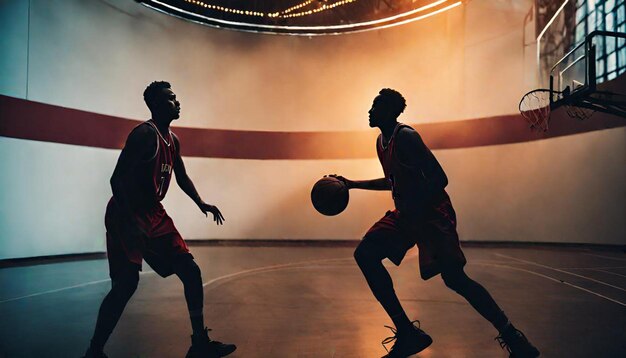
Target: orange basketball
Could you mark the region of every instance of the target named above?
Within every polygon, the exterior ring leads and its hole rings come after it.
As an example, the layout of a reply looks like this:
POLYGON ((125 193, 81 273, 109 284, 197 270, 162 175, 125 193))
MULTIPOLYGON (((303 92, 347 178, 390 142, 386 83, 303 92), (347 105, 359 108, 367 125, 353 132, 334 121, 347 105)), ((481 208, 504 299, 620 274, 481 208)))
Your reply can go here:
POLYGON ((347 206, 349 199, 349 192, 347 187, 342 180, 332 177, 324 177, 316 182, 311 191, 311 200, 313 205, 317 211, 324 215, 333 216, 342 212, 347 206))

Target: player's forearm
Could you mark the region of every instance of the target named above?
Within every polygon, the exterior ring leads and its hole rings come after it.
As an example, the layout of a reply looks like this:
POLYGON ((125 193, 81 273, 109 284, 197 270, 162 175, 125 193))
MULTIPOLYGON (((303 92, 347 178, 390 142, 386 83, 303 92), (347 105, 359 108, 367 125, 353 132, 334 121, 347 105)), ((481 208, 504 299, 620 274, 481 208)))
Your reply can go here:
POLYGON ((188 177, 180 178, 176 177, 177 182, 180 188, 193 200, 196 205, 200 205, 203 202, 193 183, 189 177, 187 176, 188 177))
POLYGON ((385 178, 381 178, 377 179, 360 181, 350 181, 349 188, 368 190, 391 190, 391 186, 389 180, 385 178))

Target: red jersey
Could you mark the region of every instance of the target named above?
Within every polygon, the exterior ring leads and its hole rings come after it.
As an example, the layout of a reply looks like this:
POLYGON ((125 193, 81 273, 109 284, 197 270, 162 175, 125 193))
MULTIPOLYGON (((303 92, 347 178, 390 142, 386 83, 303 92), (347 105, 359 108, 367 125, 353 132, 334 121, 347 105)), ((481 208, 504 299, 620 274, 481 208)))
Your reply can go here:
POLYGON ((177 156, 177 149, 173 141, 174 134, 170 131, 164 136, 159 131, 154 122, 148 120, 135 128, 146 125, 151 126, 155 133, 156 146, 155 153, 149 158, 144 160, 135 167, 127 185, 128 195, 130 201, 131 207, 139 213, 152 210, 160 205, 166 194, 170 183, 173 169, 174 161, 177 156))
MULTIPOLYGON (((377 153, 383 169, 385 176, 390 182, 392 190, 392 196, 396 209, 401 212, 424 213, 423 209, 427 207, 435 207, 439 205, 442 200, 449 199, 444 189, 441 193, 430 193, 435 202, 424 203, 423 186, 426 180, 423 171, 412 167, 404 163, 399 159, 395 141, 398 131, 403 128, 409 128, 413 130, 410 126, 400 123, 398 123, 388 143, 384 147, 382 134, 379 135, 377 141, 377 153)), ((426 154, 432 156, 430 151, 424 144, 423 149, 428 152, 426 154)), ((424 156, 421 152, 413 155, 424 156)))
POLYGON ((153 127, 157 134, 157 149, 153 160, 152 171, 153 185, 158 201, 162 201, 167 193, 171 179, 174 161, 176 157, 176 147, 173 140, 173 133, 168 128, 167 140, 161 134, 155 124, 151 121, 147 121, 147 123, 153 127))
POLYGON ((182 254, 189 254, 189 249, 160 202, 166 195, 171 179, 174 162, 178 155, 176 146, 174 142, 174 135, 170 130, 164 137, 158 130, 155 124, 151 121, 146 121, 133 129, 151 127, 156 141, 154 153, 137 164, 125 178, 124 188, 135 222, 141 229, 147 237, 140 237, 128 227, 127 213, 123 212, 113 196, 108 203, 105 218, 105 224, 107 231, 107 255, 110 266, 111 277, 113 278, 127 267, 127 263, 132 262, 140 267, 144 258, 156 272, 165 277, 173 273, 169 260, 175 255, 182 254))

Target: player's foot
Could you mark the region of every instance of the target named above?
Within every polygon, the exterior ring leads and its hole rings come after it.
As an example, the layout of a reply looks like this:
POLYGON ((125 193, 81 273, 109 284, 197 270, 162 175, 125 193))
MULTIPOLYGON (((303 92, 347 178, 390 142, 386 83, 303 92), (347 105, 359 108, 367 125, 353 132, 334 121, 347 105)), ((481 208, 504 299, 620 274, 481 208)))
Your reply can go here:
POLYGON ((90 346, 82 358, 108 358, 102 351, 98 352, 94 351, 90 346))
POLYGON ((208 336, 209 329, 205 328, 202 334, 197 335, 195 334, 191 336, 192 340, 192 344, 187 353, 186 358, 217 358, 227 356, 236 350, 236 346, 233 344, 227 344, 217 341, 211 340, 208 336))
POLYGON ((538 357, 540 353, 537 348, 530 343, 523 333, 511 325, 510 327, 495 338, 499 343, 502 348, 507 350, 510 358, 533 358, 538 357))
POLYGON ((387 350, 385 344, 392 343, 395 339, 395 342, 391 349, 383 358, 404 358, 422 351, 432 344, 432 338, 419 328, 419 321, 413 321, 411 325, 411 328, 405 331, 398 332, 395 328, 388 326, 384 327, 390 328, 394 335, 395 336, 389 337, 382 341, 383 346, 387 350), (413 324, 417 322, 417 327, 413 324))

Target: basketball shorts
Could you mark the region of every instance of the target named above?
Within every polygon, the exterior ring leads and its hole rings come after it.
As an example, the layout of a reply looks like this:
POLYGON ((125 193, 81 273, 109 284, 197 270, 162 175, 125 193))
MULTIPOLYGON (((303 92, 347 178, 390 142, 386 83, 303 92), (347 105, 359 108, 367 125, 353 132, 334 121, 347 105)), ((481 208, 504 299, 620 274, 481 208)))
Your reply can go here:
POLYGON ((173 265, 175 261, 184 256, 191 256, 188 247, 172 221, 161 204, 146 212, 135 216, 138 223, 148 237, 134 237, 130 232, 127 221, 115 200, 111 198, 107 206, 105 220, 107 247, 107 253, 111 279, 131 269, 142 271, 142 258, 161 276, 166 277, 174 273, 173 265))
POLYGON ((363 240, 373 245, 396 265, 400 265, 408 250, 417 244, 419 253, 419 263, 421 278, 426 280, 440 273, 445 269, 456 267, 462 268, 467 262, 461 249, 456 227, 456 215, 449 199, 443 201, 428 214, 418 218, 405 216, 398 210, 389 211, 369 229, 363 240))

